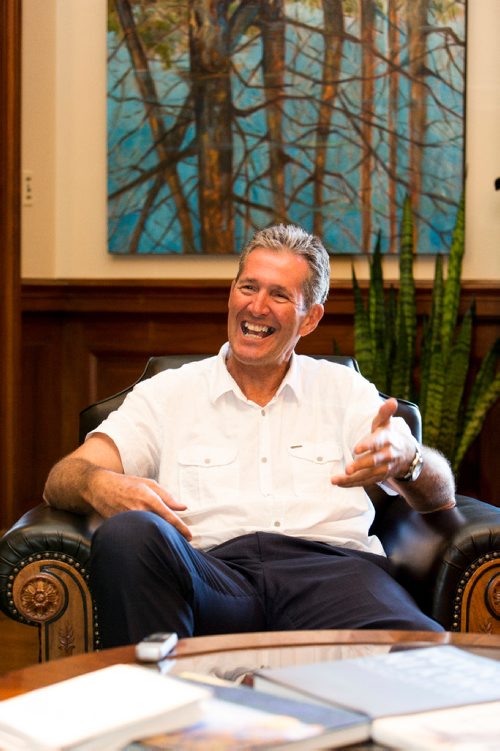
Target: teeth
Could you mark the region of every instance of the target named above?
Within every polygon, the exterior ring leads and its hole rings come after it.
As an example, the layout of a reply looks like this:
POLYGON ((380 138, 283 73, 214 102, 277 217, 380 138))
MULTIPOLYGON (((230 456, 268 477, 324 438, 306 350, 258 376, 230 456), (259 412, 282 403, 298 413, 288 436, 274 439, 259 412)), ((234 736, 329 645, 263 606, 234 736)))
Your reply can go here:
POLYGON ((247 330, 252 331, 258 333, 263 332, 261 333, 265 333, 268 331, 269 327, 263 325, 253 324, 248 323, 246 324, 247 330))
POLYGON ((242 324, 242 330, 245 335, 252 335, 262 337, 268 336, 276 330, 272 327, 260 324, 251 323, 244 321, 242 324))

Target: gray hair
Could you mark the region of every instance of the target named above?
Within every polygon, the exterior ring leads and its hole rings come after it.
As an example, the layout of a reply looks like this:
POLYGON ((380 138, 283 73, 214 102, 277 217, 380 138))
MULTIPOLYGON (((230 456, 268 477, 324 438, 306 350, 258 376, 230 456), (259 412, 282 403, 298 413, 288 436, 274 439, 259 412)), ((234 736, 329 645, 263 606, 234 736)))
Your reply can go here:
POLYGON ((324 303, 328 296, 330 285, 330 261, 329 256, 322 242, 318 237, 308 233, 298 226, 280 224, 257 231, 242 251, 239 262, 237 279, 240 277, 247 259, 254 250, 259 249, 271 250, 277 252, 287 252, 304 257, 309 266, 310 272, 309 276, 304 283, 304 298, 307 309, 318 303, 324 303))

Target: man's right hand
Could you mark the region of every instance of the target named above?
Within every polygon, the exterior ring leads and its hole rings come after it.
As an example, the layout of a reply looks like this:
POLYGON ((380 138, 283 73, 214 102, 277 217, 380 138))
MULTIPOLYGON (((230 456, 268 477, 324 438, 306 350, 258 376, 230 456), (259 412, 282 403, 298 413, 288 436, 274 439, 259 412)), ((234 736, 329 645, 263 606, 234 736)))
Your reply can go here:
POLYGON ((131 510, 143 510, 152 511, 171 524, 189 541, 192 537, 190 530, 175 512, 187 509, 185 505, 175 500, 160 484, 153 480, 125 474, 119 452, 113 441, 106 434, 95 433, 71 454, 64 458, 54 466, 48 476, 44 491, 44 500, 54 507, 85 514, 92 508, 104 517, 108 517, 120 512, 131 510))
POLYGON ((91 471, 83 497, 101 516, 108 517, 121 512, 131 510, 139 510, 152 511, 171 524, 189 541, 192 536, 190 530, 175 512, 184 510, 188 507, 173 498, 160 484, 153 480, 134 476, 121 474, 95 466, 91 471))

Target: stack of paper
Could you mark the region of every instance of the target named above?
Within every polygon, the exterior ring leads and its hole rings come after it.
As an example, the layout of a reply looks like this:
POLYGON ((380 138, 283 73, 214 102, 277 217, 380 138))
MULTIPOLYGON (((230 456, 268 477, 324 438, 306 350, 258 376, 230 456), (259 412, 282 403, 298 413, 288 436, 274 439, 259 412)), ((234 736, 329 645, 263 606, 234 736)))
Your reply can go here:
POLYGON ((197 721, 203 714, 203 702, 211 696, 210 689, 163 676, 149 669, 132 665, 114 665, 0 702, 0 749, 25 749, 31 751, 58 751, 65 749, 92 751, 121 749, 131 740, 177 729, 197 721))

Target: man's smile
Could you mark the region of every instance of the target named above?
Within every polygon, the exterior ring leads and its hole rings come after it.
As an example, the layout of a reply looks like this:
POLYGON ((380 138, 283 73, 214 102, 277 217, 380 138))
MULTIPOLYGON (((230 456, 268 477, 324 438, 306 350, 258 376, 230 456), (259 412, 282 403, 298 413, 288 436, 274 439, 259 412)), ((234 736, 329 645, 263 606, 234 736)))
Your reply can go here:
POLYGON ((269 336, 274 333, 276 329, 274 327, 268 326, 261 324, 251 323, 247 321, 243 321, 241 324, 241 328, 242 332, 245 337, 249 337, 264 338, 269 336))

